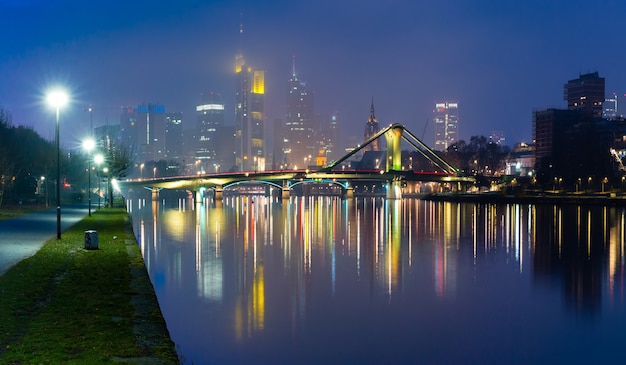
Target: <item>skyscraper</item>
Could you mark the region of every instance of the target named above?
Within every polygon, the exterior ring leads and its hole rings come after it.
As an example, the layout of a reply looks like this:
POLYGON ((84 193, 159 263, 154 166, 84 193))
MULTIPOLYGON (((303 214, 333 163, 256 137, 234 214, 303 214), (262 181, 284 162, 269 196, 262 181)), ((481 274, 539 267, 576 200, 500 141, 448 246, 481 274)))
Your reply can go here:
MULTIPOLYGON (((364 141, 367 140, 379 132, 379 125, 378 121, 375 116, 373 97, 372 99, 370 111, 370 116, 366 123, 364 135, 364 141)), ((363 152, 370 151, 379 151, 380 149, 379 140, 381 139, 376 139, 371 143, 363 148, 363 152)))
POLYGON ((208 169, 211 164, 215 163, 218 151, 218 130, 224 125, 224 111, 225 107, 221 100, 220 95, 212 92, 211 93, 202 95, 200 104, 196 108, 197 121, 196 128, 196 136, 195 157, 203 164, 205 169, 208 169))
POLYGON ((165 106, 157 104, 140 104, 135 111, 137 125, 138 127, 137 132, 141 161, 158 161, 166 158, 165 133, 165 106))
POLYGON ((310 159, 317 156, 317 151, 315 138, 314 117, 313 94, 308 91, 306 87, 306 83, 298 78, 296 74, 294 61, 291 78, 288 81, 288 88, 286 108, 285 123, 283 139, 283 149, 284 163, 291 167, 298 166, 311 165, 310 159))
POLYGON ((240 53, 236 56, 235 63, 236 84, 235 107, 236 134, 237 148, 235 152, 236 158, 236 163, 239 167, 239 171, 260 170, 265 170, 264 131, 265 114, 264 110, 265 98, 265 84, 264 71, 254 69, 246 64, 242 54, 240 53))
POLYGON ((182 161, 184 145, 183 132, 183 113, 179 112, 167 113, 165 119, 165 141, 166 151, 165 156, 167 160, 179 163, 182 161))
POLYGON ((612 97, 610 98, 605 99, 605 100, 603 104, 603 112, 602 117, 606 119, 614 119, 618 117, 619 116, 618 107, 618 99, 617 94, 614 93, 612 97))
POLYGON ((458 140, 458 102, 441 102, 435 104, 434 116, 435 130, 435 141, 434 150, 441 151, 446 151, 448 147, 458 140))
POLYGON ((584 112, 589 113, 595 118, 602 118, 602 106, 605 99, 605 79, 599 76, 598 72, 580 75, 578 79, 569 80, 564 86, 564 98, 567 102, 569 110, 580 110, 584 112))
POLYGON ((326 115, 322 121, 322 124, 320 132, 319 140, 323 149, 327 162, 332 161, 340 157, 344 153, 340 150, 339 143, 339 113, 336 112, 330 115, 326 115))

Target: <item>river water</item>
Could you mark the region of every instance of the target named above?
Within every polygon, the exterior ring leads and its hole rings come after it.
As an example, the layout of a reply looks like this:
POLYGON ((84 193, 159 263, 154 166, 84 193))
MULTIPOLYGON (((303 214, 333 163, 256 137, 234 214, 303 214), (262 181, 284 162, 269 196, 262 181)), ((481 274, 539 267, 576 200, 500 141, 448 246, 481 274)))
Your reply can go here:
POLYGON ((380 198, 292 197, 288 201, 260 196, 225 197, 220 203, 208 200, 196 205, 184 195, 169 194, 154 202, 148 197, 129 197, 127 203, 136 235, 172 339, 176 343, 182 364, 315 364, 338 363, 381 364, 554 364, 619 363, 624 359, 623 348, 626 337, 624 242, 626 229, 625 208, 567 205, 501 205, 437 202, 416 199, 388 200, 380 198))

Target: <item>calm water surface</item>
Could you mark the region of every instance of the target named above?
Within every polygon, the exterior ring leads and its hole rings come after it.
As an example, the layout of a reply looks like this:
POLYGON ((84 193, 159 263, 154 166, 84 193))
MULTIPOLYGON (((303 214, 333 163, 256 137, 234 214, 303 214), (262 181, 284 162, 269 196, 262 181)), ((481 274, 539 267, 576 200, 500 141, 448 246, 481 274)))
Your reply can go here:
POLYGON ((154 201, 136 198, 127 200, 136 235, 172 338, 179 348, 182 362, 189 364, 311 364, 336 363, 385 364, 473 364, 621 363, 626 357, 622 348, 626 340, 624 244, 626 225, 624 208, 607 207, 456 204, 408 199, 389 201, 379 198, 294 197, 285 201, 249 196, 229 197, 218 203, 193 204, 191 200, 173 195, 154 201))

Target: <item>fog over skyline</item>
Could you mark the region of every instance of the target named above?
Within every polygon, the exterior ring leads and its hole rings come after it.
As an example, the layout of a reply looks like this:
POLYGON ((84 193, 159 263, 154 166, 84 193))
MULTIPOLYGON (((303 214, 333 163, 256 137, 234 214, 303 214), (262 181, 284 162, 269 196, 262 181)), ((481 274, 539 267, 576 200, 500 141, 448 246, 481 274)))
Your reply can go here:
POLYGON ((598 71, 606 80, 606 93, 623 95, 626 91, 622 21, 626 12, 626 2, 614 0, 499 1, 476 0, 412 1, 407 0, 375 1, 211 1, 189 0, 178 2, 146 1, 0 0, 0 106, 12 114, 14 124, 31 126, 46 139, 54 135, 54 112, 42 101, 49 87, 62 84, 71 94, 72 103, 62 110, 62 144, 69 147, 88 133, 89 117, 85 109, 92 104, 94 126, 119 123, 119 107, 161 102, 169 112, 184 112, 185 130, 196 124, 195 107, 200 101, 200 93, 219 92, 227 106, 226 123, 234 124, 235 54, 241 49, 248 64, 266 72, 266 123, 284 118, 287 84, 295 54, 297 74, 315 94, 315 112, 321 114, 339 113, 343 141, 350 136, 362 137, 372 98, 380 124, 401 123, 420 137, 425 129, 424 142, 433 146, 433 103, 446 100, 459 102, 459 139, 503 130, 508 144, 532 140, 532 110, 550 107, 566 108, 562 85, 582 73, 598 71), (239 34, 240 22, 244 29, 243 41, 239 34))

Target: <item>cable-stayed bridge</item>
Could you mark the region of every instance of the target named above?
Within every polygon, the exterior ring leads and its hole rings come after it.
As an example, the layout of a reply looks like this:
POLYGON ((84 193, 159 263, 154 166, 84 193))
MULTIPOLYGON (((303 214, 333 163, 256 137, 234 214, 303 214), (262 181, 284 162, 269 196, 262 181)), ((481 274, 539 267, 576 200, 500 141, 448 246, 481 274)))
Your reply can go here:
POLYGON ((335 184, 341 187, 346 197, 351 197, 353 192, 352 181, 386 182, 386 198, 391 199, 401 199, 403 184, 413 181, 446 183, 459 190, 465 185, 474 183, 474 177, 462 176, 458 170, 416 137, 401 124, 393 124, 383 129, 350 152, 341 158, 323 167, 315 169, 283 170, 212 173, 207 174, 143 179, 131 179, 118 182, 122 189, 141 188, 150 189, 157 197, 159 189, 172 189, 193 191, 197 194, 206 189, 213 190, 215 198, 221 199, 224 189, 251 182, 266 184, 280 190, 284 198, 290 197, 290 191, 299 184, 316 183, 324 183, 335 184), (374 169, 346 168, 344 163, 379 138, 385 138, 387 147, 380 167, 374 169), (428 171, 408 169, 403 168, 401 145, 404 140, 419 153, 432 169, 428 171))

